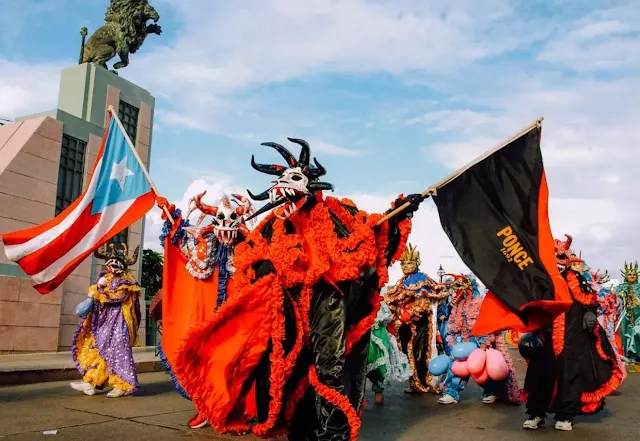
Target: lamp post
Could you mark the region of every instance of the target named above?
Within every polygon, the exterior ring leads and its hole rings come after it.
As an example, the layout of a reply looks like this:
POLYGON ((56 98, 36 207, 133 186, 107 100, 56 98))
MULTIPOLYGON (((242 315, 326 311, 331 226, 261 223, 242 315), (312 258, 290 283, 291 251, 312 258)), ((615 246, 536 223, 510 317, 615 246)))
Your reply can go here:
POLYGON ((438 275, 440 279, 440 283, 444 282, 443 281, 443 278, 446 273, 442 266, 443 265, 440 265, 438 270, 437 271, 437 275, 438 275))

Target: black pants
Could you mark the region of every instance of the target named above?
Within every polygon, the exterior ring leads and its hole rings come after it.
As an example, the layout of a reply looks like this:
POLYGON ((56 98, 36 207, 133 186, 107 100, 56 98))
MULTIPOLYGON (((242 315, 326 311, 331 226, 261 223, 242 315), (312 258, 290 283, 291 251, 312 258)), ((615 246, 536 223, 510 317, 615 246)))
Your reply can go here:
MULTIPOLYGON (((370 336, 367 332, 352 348, 348 356, 346 353, 347 322, 347 309, 345 295, 333 287, 325 285, 314 291, 309 315, 310 321, 310 340, 314 363, 320 383, 325 385, 349 398, 352 406, 358 411, 364 397, 366 374, 366 363, 370 336)), ((289 432, 289 440, 294 441, 348 441, 350 437, 350 428, 345 413, 318 395, 310 388, 298 406, 289 432)))
MULTIPOLYGON (((540 417, 544 419, 553 408, 554 390, 556 388, 557 376, 557 361, 553 349, 550 330, 542 333, 544 346, 540 357, 529 361, 525 379, 524 389, 528 396, 526 404, 527 413, 530 418, 540 417)), ((556 413, 554 419, 557 421, 572 421, 575 416, 565 413, 556 413)))

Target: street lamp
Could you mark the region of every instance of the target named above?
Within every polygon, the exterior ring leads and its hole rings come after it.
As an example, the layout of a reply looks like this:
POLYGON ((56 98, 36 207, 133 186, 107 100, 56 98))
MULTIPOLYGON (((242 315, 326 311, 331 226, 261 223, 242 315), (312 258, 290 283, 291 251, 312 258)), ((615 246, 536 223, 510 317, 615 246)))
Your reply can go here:
POLYGON ((442 283, 443 279, 443 278, 446 273, 442 266, 443 265, 440 265, 438 270, 437 271, 437 275, 438 275, 440 279, 440 283, 442 283))

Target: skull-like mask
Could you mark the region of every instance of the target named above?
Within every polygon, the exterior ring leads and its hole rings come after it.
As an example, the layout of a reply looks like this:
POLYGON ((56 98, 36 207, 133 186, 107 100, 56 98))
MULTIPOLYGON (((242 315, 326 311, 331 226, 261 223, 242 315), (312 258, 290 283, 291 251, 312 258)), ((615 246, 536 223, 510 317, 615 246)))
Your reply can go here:
POLYGON ((318 178, 327 172, 314 157, 314 166, 310 166, 310 148, 307 142, 301 139, 287 138, 292 142, 301 146, 301 153, 298 159, 288 150, 280 144, 269 142, 261 144, 273 148, 283 156, 287 162, 287 166, 275 165, 257 164, 253 155, 251 162, 253 168, 261 172, 279 177, 271 188, 257 195, 249 193, 250 197, 255 200, 269 200, 270 202, 257 211, 252 217, 273 209, 275 216, 281 219, 289 218, 302 207, 309 197, 316 192, 324 190, 333 190, 333 185, 325 182, 319 182, 318 178))
POLYGON ((557 266, 561 274, 562 274, 569 269, 573 269, 579 271, 584 261, 578 257, 570 248, 572 241, 572 236, 565 234, 567 240, 561 241, 555 238, 554 245, 555 245, 556 259, 557 266))
POLYGON ((217 239, 221 244, 228 245, 235 242, 238 235, 238 231, 242 231, 246 236, 246 232, 245 218, 250 216, 253 212, 251 202, 243 196, 236 194, 232 194, 233 200, 224 193, 219 206, 211 206, 203 203, 202 198, 206 193, 206 191, 191 199, 187 217, 196 209, 202 212, 196 224, 196 228, 200 225, 207 215, 212 216, 212 223, 210 227, 204 227, 198 235, 203 236, 212 230, 215 234, 217 239), (236 207, 231 203, 235 201, 236 207))
POLYGON ((139 247, 137 247, 131 257, 128 256, 128 249, 125 243, 121 244, 121 249, 117 249, 113 243, 108 246, 109 251, 107 251, 107 246, 103 245, 94 253, 95 257, 105 260, 105 266, 108 271, 113 274, 118 275, 123 273, 127 270, 129 266, 133 265, 137 262, 139 254, 139 247))

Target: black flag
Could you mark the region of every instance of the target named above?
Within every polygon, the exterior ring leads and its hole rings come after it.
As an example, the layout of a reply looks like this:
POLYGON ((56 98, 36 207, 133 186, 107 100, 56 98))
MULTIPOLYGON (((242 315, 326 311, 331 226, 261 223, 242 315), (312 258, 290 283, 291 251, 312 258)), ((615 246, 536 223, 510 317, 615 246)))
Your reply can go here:
POLYGON ((554 243, 548 219, 548 191, 540 147, 541 127, 536 126, 497 151, 468 168, 452 180, 439 187, 433 198, 437 206, 442 226, 463 261, 489 290, 473 330, 474 335, 485 335, 507 329, 531 330, 550 324, 554 316, 567 309, 570 303, 569 291, 556 266, 554 243))

